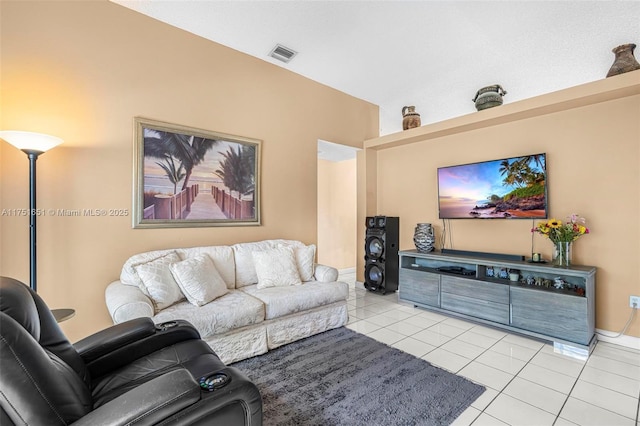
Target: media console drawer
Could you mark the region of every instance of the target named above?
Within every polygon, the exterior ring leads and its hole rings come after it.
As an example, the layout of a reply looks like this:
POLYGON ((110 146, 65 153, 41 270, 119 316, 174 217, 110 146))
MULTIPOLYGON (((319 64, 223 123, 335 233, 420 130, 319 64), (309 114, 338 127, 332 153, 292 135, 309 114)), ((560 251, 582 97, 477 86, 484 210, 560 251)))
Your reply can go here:
POLYGON ((441 285, 441 289, 443 293, 449 293, 462 296, 470 297, 476 299, 505 304, 509 304, 509 286, 506 284, 500 284, 464 278, 449 276, 442 276, 441 285))
POLYGON ((512 316, 512 325, 519 328, 555 337, 562 338, 581 344, 588 344, 594 332, 594 328, 589 323, 593 322, 588 318, 587 299, 583 297, 550 293, 533 289, 519 288, 511 288, 512 316))
POLYGON ((433 273, 413 270, 405 268, 400 268, 399 275, 399 298, 402 300, 438 307, 440 306, 439 293, 440 295, 440 275, 433 273))
POLYGON ((441 308, 456 312, 504 324, 509 324, 509 286, 504 284, 499 284, 464 278, 449 276, 442 276, 441 281, 441 308))
POLYGON ((448 293, 442 293, 441 298, 441 308, 467 315, 491 321, 502 324, 509 324, 509 305, 480 299, 472 297, 459 295, 448 293))

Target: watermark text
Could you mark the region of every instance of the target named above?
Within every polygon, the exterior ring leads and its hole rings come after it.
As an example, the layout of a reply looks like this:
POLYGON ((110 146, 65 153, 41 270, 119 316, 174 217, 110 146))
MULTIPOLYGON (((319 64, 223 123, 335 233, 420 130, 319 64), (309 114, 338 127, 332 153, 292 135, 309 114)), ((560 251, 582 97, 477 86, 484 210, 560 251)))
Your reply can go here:
POLYGON ((5 217, 45 216, 54 217, 124 217, 129 216, 131 210, 124 208, 84 208, 78 209, 50 208, 46 209, 10 208, 8 209, 0 209, 0 216, 5 217))

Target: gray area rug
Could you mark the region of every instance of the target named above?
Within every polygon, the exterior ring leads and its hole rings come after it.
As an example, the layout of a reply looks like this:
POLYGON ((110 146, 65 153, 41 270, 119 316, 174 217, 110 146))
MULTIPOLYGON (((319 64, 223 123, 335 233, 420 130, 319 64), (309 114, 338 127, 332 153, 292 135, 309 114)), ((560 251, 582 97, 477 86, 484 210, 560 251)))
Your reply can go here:
POLYGON ((430 364, 425 361, 343 327, 283 346, 263 355, 232 364, 249 376, 259 388, 263 399, 264 426, 294 425, 448 425, 484 392, 485 388, 430 364))

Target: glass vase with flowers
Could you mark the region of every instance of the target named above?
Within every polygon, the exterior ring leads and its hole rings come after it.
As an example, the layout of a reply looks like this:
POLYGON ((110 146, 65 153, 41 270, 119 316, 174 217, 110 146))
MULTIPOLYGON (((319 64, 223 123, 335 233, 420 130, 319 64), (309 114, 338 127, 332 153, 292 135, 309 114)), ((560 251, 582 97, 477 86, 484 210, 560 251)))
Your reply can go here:
POLYGON ((571 244, 581 236, 590 233, 589 229, 585 226, 586 220, 576 214, 572 214, 565 222, 555 219, 549 219, 548 221, 539 223, 530 231, 547 237, 550 241, 554 243, 554 253, 553 264, 560 266, 569 266, 571 262, 571 244))

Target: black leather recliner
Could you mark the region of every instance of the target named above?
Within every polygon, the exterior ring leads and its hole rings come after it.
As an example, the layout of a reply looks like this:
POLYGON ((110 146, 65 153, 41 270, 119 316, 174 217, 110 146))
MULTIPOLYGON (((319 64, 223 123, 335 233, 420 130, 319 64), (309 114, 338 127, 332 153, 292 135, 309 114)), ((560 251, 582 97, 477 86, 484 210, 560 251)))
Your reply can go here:
POLYGON ((26 285, 12 278, 0 277, 0 425, 156 425, 262 425, 262 401, 257 387, 239 370, 224 365, 188 322, 178 321, 156 325, 148 318, 140 318, 111 327, 88 337, 73 345, 67 340, 44 301, 26 285), (206 381, 200 386, 200 379, 219 372, 214 382, 206 381), (208 384, 214 391, 203 389, 208 384))

